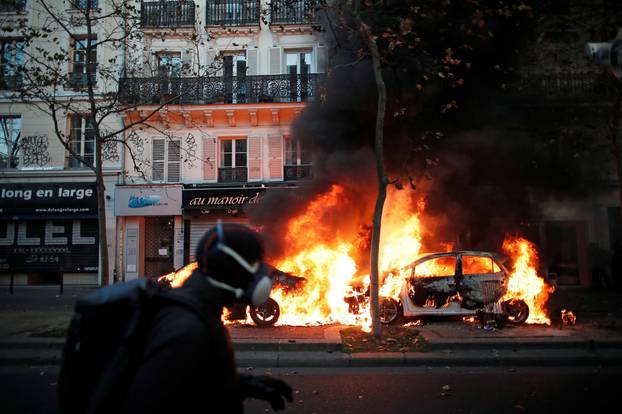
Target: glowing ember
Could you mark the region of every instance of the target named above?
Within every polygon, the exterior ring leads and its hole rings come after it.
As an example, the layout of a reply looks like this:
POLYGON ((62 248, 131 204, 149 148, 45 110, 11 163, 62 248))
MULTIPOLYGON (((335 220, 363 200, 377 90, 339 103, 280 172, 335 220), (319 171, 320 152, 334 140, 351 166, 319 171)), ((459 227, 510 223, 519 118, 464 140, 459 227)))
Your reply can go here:
POLYGON ((538 259, 537 251, 534 244, 524 238, 507 236, 503 244, 503 250, 511 257, 513 265, 508 283, 507 291, 503 299, 508 299, 515 298, 524 300, 529 307, 529 317, 526 323, 537 324, 550 324, 550 320, 545 311, 544 307, 548 299, 549 295, 553 292, 554 288, 546 284, 544 280, 537 273, 538 259))
POLYGON ((570 326, 574 326, 576 323, 576 317, 572 311, 564 309, 561 310, 562 325, 570 326))

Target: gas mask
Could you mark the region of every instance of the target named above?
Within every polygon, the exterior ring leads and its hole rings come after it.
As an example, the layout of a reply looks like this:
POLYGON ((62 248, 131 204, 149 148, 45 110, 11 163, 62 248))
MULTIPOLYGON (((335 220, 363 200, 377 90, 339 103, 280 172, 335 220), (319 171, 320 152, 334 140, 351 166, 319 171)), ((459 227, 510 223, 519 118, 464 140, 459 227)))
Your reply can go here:
POLYGON ((267 268, 264 263, 258 262, 251 264, 233 249, 225 244, 222 222, 219 220, 216 227, 218 240, 215 245, 209 249, 202 258, 202 260, 209 260, 209 256, 220 253, 224 253, 234 260, 245 270, 252 276, 252 280, 246 289, 236 288, 220 281, 214 279, 206 275, 207 280, 214 286, 234 293, 237 300, 247 300, 253 306, 260 306, 268 300, 272 286, 272 281, 267 272, 267 268))

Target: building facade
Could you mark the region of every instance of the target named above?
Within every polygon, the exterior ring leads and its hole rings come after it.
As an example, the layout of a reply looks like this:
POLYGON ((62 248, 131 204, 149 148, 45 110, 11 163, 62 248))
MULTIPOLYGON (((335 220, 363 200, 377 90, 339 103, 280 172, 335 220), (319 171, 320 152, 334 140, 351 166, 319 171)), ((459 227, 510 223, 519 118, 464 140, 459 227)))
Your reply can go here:
MULTIPOLYGON (((29 106, 6 98, 0 102, 0 113, 7 126, 2 149, 1 191, 0 238, 6 251, 0 250, 0 283, 8 283, 11 276, 17 284, 57 282, 95 284, 164 274, 191 261, 198 238, 218 220, 249 224, 243 206, 260 203, 265 192, 276 188, 293 189, 312 177, 311 151, 308 145, 291 138, 291 125, 309 101, 320 99, 320 83, 326 68, 326 48, 316 28, 318 24, 307 2, 299 1, 286 8, 271 7, 268 1, 234 0, 125 2, 132 11, 137 35, 128 36, 118 50, 100 46, 89 54, 80 52, 85 26, 76 21, 76 33, 61 39, 76 56, 69 68, 70 80, 80 83, 91 76, 103 92, 114 84, 119 102, 125 107, 112 122, 111 129, 129 126, 123 133, 123 143, 105 148, 103 166, 106 185, 106 203, 110 274, 102 275, 95 262, 86 266, 16 266, 16 254, 28 242, 32 252, 43 252, 49 243, 51 252, 64 251, 70 256, 81 254, 71 245, 98 238, 90 220, 98 219, 93 196, 94 172, 81 166, 56 139, 51 120, 29 106), (91 194, 90 205, 81 209, 51 213, 63 200, 56 198, 38 198, 35 194, 57 193, 71 184, 91 194), (21 194, 24 210, 18 214, 6 207, 10 196, 21 194), (32 157, 23 143, 36 136, 40 145, 30 146, 45 154, 32 157), (110 67, 117 69, 117 81, 103 84, 110 67), (30 213, 45 209, 49 213, 30 213), (26 201, 23 194, 33 194, 26 201)), ((87 121, 74 114, 67 114, 65 131, 79 142, 75 145, 81 156, 90 157, 95 143, 87 121)), ((3 18, 39 25, 44 22, 33 0, 0 9, 3 18)), ((93 12, 103 16, 110 7, 105 0, 60 5, 58 11, 69 13, 75 8, 93 6, 93 12)), ((20 52, 18 39, 5 35, 6 57, 20 52)), ((106 37, 107 23, 99 22, 86 31, 94 38, 106 37)), ((77 100, 85 91, 67 87, 67 99, 77 100)), ((62 262, 62 258, 32 258, 27 260, 62 262)), ((10 76, 2 85, 10 90, 10 76)))

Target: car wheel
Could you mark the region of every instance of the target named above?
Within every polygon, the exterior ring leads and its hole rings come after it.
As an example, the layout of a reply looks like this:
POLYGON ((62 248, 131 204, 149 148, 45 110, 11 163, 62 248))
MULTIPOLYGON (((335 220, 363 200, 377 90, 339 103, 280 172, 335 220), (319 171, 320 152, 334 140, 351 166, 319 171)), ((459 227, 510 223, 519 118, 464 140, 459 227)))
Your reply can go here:
POLYGON ((524 300, 514 299, 510 299, 510 300, 503 302, 505 312, 507 316, 507 322, 514 325, 519 325, 525 323, 529 316, 529 308, 524 300))
POLYGON ((275 324, 278 320, 280 315, 280 307, 276 301, 272 298, 268 298, 268 300, 263 304, 259 306, 255 307, 251 307, 249 312, 252 320, 258 326, 271 326, 275 324))
POLYGON ((398 322, 401 318, 401 308, 398 302, 392 298, 381 297, 379 300, 379 318, 381 323, 385 324, 389 324, 398 322))

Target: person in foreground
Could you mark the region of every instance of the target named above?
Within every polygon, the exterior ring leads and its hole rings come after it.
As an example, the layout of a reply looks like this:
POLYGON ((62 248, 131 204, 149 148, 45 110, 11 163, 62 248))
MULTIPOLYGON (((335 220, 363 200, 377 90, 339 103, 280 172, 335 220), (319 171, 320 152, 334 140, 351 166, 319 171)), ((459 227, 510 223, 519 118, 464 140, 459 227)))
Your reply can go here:
POLYGON ((236 302, 242 302, 257 306, 268 300, 272 282, 263 263, 263 246, 258 234, 242 226, 218 223, 214 228, 206 233, 198 244, 196 255, 198 267, 181 287, 166 294, 177 295, 200 310, 200 315, 182 306, 163 306, 158 309, 146 332, 146 345, 140 356, 135 376, 129 387, 122 411, 128 413, 146 412, 151 413, 242 413, 244 398, 254 398, 268 401, 274 410, 284 409, 285 400, 292 402, 292 389, 287 383, 276 378, 246 375, 237 372, 231 340, 220 318, 224 307, 230 307, 236 302))

